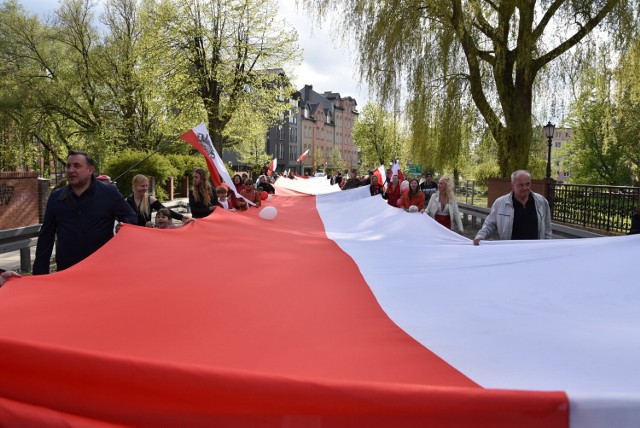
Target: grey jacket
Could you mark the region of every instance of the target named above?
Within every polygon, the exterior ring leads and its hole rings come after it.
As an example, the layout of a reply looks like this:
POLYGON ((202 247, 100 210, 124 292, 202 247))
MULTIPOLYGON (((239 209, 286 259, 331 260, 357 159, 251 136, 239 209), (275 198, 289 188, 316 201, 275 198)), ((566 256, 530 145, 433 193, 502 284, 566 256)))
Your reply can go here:
MULTIPOLYGON (((499 197, 494 203, 489 215, 486 219, 481 229, 476 235, 475 239, 485 239, 490 236, 493 232, 497 231, 500 240, 510 240, 513 226, 514 209, 512 196, 513 194, 511 191, 509 194, 499 197)), ((552 239, 551 217, 550 208, 547 200, 541 195, 531 191, 530 195, 533 196, 536 208, 538 220, 538 239, 552 239)))

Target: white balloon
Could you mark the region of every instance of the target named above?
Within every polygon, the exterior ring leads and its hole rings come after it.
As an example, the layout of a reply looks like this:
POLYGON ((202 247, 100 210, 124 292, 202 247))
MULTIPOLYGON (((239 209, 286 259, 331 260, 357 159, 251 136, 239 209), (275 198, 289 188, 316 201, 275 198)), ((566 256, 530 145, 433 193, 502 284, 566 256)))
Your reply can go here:
POLYGON ((409 188, 409 182, 406 180, 404 180, 400 185, 400 189, 402 193, 404 190, 409 188))
POLYGON ((277 215, 277 210, 275 207, 271 206, 267 206, 267 207, 262 208, 259 214, 260 217, 266 220, 273 220, 277 215))
POLYGON ((266 201, 271 201, 273 199, 273 195, 271 194, 270 193, 267 197, 266 201))
POLYGON ((419 211, 417 206, 413 205, 412 205, 408 208, 408 212, 414 213, 419 211))

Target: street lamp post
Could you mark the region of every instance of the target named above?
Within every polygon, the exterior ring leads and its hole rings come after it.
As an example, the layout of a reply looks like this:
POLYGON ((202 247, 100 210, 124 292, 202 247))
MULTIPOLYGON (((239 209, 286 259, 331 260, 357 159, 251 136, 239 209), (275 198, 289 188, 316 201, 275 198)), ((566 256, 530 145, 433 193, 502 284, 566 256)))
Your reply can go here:
POLYGON ((555 125, 549 121, 547 125, 543 127, 544 133, 548 140, 548 155, 546 173, 546 178, 549 179, 551 178, 551 156, 552 140, 554 135, 555 125))

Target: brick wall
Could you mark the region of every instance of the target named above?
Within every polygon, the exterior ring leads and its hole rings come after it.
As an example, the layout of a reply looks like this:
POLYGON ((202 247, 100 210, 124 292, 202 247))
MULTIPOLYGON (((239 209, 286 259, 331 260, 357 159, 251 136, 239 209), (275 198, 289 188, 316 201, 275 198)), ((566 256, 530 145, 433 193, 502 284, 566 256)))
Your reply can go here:
POLYGON ((32 225, 41 223, 41 221, 48 196, 48 180, 39 180, 37 172, 0 172, 0 230, 8 229, 32 225), (44 181, 45 185, 40 185, 41 181, 44 181))
MULTIPOLYGON (((490 208, 498 197, 502 196, 512 191, 511 180, 510 178, 488 178, 488 202, 487 206, 490 208)), ((532 180, 531 189, 533 192, 538 193, 546 197, 547 197, 547 183, 545 179, 541 179, 539 180, 532 180)))

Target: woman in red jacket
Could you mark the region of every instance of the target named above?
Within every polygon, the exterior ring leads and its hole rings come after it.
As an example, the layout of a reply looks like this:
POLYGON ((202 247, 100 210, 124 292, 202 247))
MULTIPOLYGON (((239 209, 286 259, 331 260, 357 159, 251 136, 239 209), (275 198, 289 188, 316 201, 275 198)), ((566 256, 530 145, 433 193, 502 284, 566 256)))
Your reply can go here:
POLYGON ((414 178, 410 180, 408 189, 402 196, 400 201, 398 205, 406 210, 408 210, 412 206, 416 206, 419 212, 424 212, 425 206, 425 197, 424 193, 420 189, 418 180, 414 178))
POLYGON ((401 195, 400 186, 399 180, 397 175, 393 175, 392 178, 391 183, 388 187, 384 194, 385 195, 389 205, 394 207, 398 207, 398 203, 400 199, 401 195))

